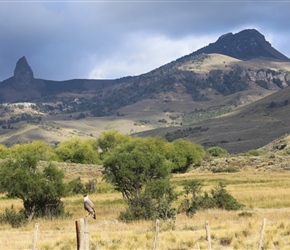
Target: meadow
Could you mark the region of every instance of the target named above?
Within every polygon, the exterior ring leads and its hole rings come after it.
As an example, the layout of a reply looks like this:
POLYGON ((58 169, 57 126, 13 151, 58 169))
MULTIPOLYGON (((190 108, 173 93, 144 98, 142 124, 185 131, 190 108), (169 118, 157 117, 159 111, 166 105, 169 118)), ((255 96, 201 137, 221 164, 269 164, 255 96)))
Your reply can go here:
MULTIPOLYGON (((193 171, 189 173, 173 175, 172 180, 178 192, 182 192, 182 184, 184 180, 195 179, 203 180, 205 192, 209 190, 221 181, 226 183, 226 190, 241 203, 246 206, 240 211, 227 211, 215 209, 199 211, 191 218, 182 213, 178 214, 175 221, 160 221, 160 229, 158 237, 158 249, 178 250, 193 249, 208 249, 208 242, 206 236, 205 224, 207 220, 210 228, 212 250, 224 249, 258 249, 263 220, 266 219, 266 225, 263 240, 263 249, 289 249, 290 241, 290 171, 285 170, 273 171, 254 169, 248 169, 233 173, 213 173, 209 171, 193 171)), ((85 167, 78 169, 75 165, 72 172, 70 167, 66 169, 66 181, 80 176, 83 182, 95 177, 98 181, 96 194, 90 194, 90 199, 94 202, 97 215, 97 220, 89 219, 90 241, 90 249, 110 250, 117 249, 125 250, 136 249, 153 249, 155 230, 155 221, 139 221, 127 223, 118 220, 119 213, 124 210, 126 206, 120 193, 115 192, 111 186, 102 180, 102 176, 99 168, 85 167)), ((7 224, 2 224, 0 230, 0 243, 1 249, 31 249, 35 223, 39 224, 37 240, 37 250, 59 249, 64 250, 76 249, 76 239, 75 220, 85 217, 86 213, 83 208, 83 200, 82 195, 75 195, 63 199, 67 211, 71 213, 71 217, 62 219, 38 219, 18 228, 13 228, 7 224)), ((22 206, 20 200, 7 199, 3 193, 0 197, 0 212, 13 205, 18 211, 22 206)), ((175 205, 178 206, 183 198, 182 193, 175 205)))

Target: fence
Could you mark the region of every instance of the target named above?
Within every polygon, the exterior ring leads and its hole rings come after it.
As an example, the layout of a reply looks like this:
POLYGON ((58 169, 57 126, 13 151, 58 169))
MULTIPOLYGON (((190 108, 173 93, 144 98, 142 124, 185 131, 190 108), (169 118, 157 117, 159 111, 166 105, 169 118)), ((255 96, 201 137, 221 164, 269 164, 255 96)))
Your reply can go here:
MULTIPOLYGON (((81 218, 76 221, 75 220, 76 236, 77 241, 76 245, 76 249, 79 250, 88 250, 90 249, 89 238, 89 217, 84 217, 86 218, 81 218)), ((208 250, 212 250, 211 241, 210 228, 209 221, 205 221, 205 227, 206 239, 208 243, 208 250)), ((258 250, 262 250, 263 248, 263 239, 266 226, 266 218, 264 218, 262 224, 259 241, 258 250)), ((158 248, 159 228, 159 224, 160 222, 157 218, 156 222, 155 233, 153 244, 153 250, 157 250, 158 248)), ((35 223, 34 231, 32 243, 32 250, 36 250, 37 248, 37 236, 39 225, 39 223, 35 223)), ((196 249, 200 250, 200 248, 198 243, 197 241, 195 250, 196 249)))

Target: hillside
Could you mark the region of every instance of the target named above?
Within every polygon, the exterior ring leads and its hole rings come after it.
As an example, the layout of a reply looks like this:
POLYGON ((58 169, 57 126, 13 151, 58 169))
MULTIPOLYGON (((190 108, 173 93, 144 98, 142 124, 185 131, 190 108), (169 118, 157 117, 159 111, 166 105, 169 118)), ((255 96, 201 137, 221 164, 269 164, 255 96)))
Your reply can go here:
POLYGON ((290 108, 289 104, 290 98, 290 86, 252 103, 239 108, 232 112, 218 117, 196 123, 189 126, 175 127, 164 129, 158 129, 145 132, 138 134, 140 136, 163 136, 169 140, 173 140, 179 138, 186 138, 202 145, 206 148, 213 146, 219 146, 226 149, 231 153, 238 153, 260 148, 274 140, 284 136, 288 134, 290 130, 290 120, 289 116, 290 108))
MULTIPOLYGON (((272 118, 272 108, 269 116, 263 115, 263 110, 257 110, 255 118, 246 113, 243 117, 235 116, 250 104, 254 107, 261 105, 257 101, 267 97, 272 99, 265 99, 267 103, 276 102, 278 97, 272 94, 276 92, 285 94, 283 101, 287 101, 288 86, 290 85, 290 60, 275 49, 267 42, 262 34, 255 30, 245 30, 235 34, 227 34, 220 37, 216 42, 154 70, 142 75, 111 80, 99 80, 75 79, 64 81, 54 81, 34 78, 34 74, 25 57, 20 58, 17 63, 12 77, 0 83, 0 125, 0 142, 7 145, 39 139, 54 143, 76 136, 87 138, 96 137, 104 130, 115 129, 127 134, 162 135, 169 139, 183 137, 201 143, 206 147, 217 145, 225 147, 232 152, 240 152, 265 145, 276 136, 281 136, 287 131, 288 127, 281 124, 287 123, 285 113, 277 113, 276 118, 272 118), (268 131, 264 123, 275 126, 276 132, 268 131), (24 109, 22 103, 30 103, 30 110, 24 109), (184 132, 179 135, 180 131, 186 131, 194 128, 194 133, 184 132), (258 134, 257 138, 253 139, 253 133, 258 134), (274 124, 273 119, 282 121, 274 124), (248 124, 252 124, 252 128, 248 129, 248 124), (7 103, 14 104, 10 108, 7 103), (259 133, 253 129, 258 128, 259 133)), ((287 111, 288 105, 283 106, 287 111)))

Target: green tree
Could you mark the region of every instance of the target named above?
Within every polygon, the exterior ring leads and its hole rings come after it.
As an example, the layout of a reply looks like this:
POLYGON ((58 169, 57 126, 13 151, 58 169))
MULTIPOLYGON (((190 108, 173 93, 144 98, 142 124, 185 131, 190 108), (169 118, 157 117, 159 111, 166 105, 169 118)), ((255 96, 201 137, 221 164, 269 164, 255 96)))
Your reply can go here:
POLYGON ((200 162, 203 158, 205 154, 203 147, 199 145, 197 145, 189 141, 181 139, 177 139, 168 145, 166 156, 166 158, 172 162, 172 171, 175 172, 185 172, 190 166, 192 164, 200 162))
POLYGON ((49 161, 56 158, 54 154, 52 149, 46 142, 42 141, 35 140, 35 141, 29 143, 19 144, 14 144, 13 146, 9 148, 9 153, 10 157, 18 157, 22 158, 29 157, 29 155, 33 155, 36 159, 37 161, 41 160, 45 161, 49 161))
POLYGON ((96 164, 100 163, 99 155, 95 146, 96 142, 93 140, 82 140, 78 138, 74 138, 69 140, 61 142, 57 148, 56 147, 55 152, 59 158, 63 161, 69 161, 74 163, 89 164, 96 164))
POLYGON ((126 220, 139 219, 152 219, 157 217, 162 218, 168 217, 170 210, 170 206, 175 197, 170 182, 170 168, 164 154, 159 149, 160 140, 149 138, 144 139, 138 138, 134 138, 125 143, 123 143, 121 147, 115 147, 109 154, 104 163, 105 173, 105 179, 113 184, 116 190, 121 192, 125 201, 128 205, 126 212, 122 214, 122 218, 126 220), (163 203, 165 198, 167 204, 163 203))
POLYGON ((104 131, 98 139, 97 143, 102 152, 102 156, 106 155, 106 154, 119 145, 123 143, 126 143, 131 140, 131 137, 127 135, 124 135, 115 130, 111 131, 104 131))
POLYGON ((50 163, 42 168, 43 169, 37 167, 37 157, 31 152, 22 157, 18 157, 13 159, 9 159, 3 162, 0 167, 0 187, 1 191, 7 192, 7 196, 11 198, 20 198, 23 202, 24 210, 26 218, 30 220, 35 216, 56 216, 64 214, 63 206, 61 199, 66 193, 66 186, 63 181, 64 176, 63 172, 50 163))
POLYGON ((5 146, 1 144, 0 145, 0 158, 3 159, 7 157, 9 153, 9 149, 5 146))

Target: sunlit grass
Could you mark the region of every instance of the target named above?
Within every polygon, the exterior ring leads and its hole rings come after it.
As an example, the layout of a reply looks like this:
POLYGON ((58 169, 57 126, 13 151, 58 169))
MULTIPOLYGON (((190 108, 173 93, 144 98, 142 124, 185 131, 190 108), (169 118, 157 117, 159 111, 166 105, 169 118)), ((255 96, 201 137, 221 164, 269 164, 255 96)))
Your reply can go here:
MULTIPOLYGON (((226 190, 246 207, 240 211, 226 211, 215 209, 198 211, 193 217, 189 218, 183 214, 179 214, 175 221, 160 221, 158 244, 158 249, 197 249, 197 245, 202 249, 208 249, 208 243, 206 239, 205 222, 209 222, 211 233, 212 249, 218 250, 231 249, 258 249, 258 246, 263 219, 266 218, 266 227, 263 244, 264 249, 287 249, 290 244, 290 172, 261 172, 252 170, 233 173, 192 173, 173 175, 173 182, 181 193, 183 181, 190 179, 198 179, 203 180, 204 190, 208 191, 222 181, 226 184, 226 190)), ((141 221, 125 223, 118 220, 118 215, 127 208, 121 194, 113 191, 110 185, 102 181, 99 175, 97 185, 102 186, 99 192, 90 195, 90 199, 94 202, 97 215, 97 220, 90 219, 89 224, 91 249, 105 250, 110 249, 152 249, 153 245, 156 225, 154 221, 141 221)), ((38 250, 76 249, 76 242, 75 221, 79 218, 85 217, 86 213, 83 208, 83 199, 82 194, 63 198, 66 211, 72 214, 72 218, 51 220, 43 219, 36 220, 19 228, 13 228, 7 224, 2 224, 0 228, 0 243, 1 249, 31 249, 34 227, 34 223, 39 223, 37 246, 38 250)), ((0 213, 13 204, 17 211, 23 207, 21 201, 16 199, 7 199, 4 195, 0 195, 0 213)), ((180 196, 176 206, 184 197, 180 196)), ((73 178, 70 174, 69 179, 73 178)))

